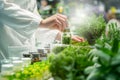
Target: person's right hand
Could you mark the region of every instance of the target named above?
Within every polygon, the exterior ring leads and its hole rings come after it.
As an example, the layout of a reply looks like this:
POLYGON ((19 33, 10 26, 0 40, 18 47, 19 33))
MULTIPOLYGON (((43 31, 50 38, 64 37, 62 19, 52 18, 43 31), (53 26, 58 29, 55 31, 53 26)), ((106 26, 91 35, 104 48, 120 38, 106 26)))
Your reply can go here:
POLYGON ((60 14, 56 14, 52 16, 45 19, 40 22, 40 27, 48 28, 52 29, 50 28, 54 29, 57 29, 61 31, 62 31, 68 26, 67 17, 64 15, 60 14))

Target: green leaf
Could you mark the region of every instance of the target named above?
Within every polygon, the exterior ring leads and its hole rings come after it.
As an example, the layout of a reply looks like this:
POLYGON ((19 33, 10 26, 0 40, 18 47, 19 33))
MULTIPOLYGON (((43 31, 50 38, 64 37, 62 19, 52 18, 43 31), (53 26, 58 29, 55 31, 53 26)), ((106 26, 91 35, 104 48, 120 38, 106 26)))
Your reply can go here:
POLYGON ((110 73, 110 74, 106 76, 105 80, 118 80, 118 77, 114 74, 110 73))
POLYGON ((102 79, 101 79, 100 75, 101 73, 96 69, 94 69, 87 78, 86 80, 104 80, 102 79))
POLYGON ((98 62, 98 57, 94 56, 92 60, 95 64, 96 63, 98 62))
MULTIPOLYGON (((119 49, 119 43, 118 39, 115 38, 113 41, 112 52, 115 53, 117 53, 119 49)), ((113 55, 114 55, 115 54, 113 54, 113 55)))
POLYGON ((91 66, 87 67, 84 71, 85 74, 88 74, 94 70, 96 68, 94 66, 91 66))
POLYGON ((89 59, 92 60, 95 55, 96 57, 96 54, 94 53, 96 50, 97 49, 92 49, 88 54, 89 59))
POLYGON ((115 69, 120 73, 120 66, 115 69))
POLYGON ((73 73, 71 71, 68 75, 67 73, 67 80, 73 80, 74 76, 73 78, 73 73))
POLYGON ((107 54, 100 50, 94 49, 91 53, 92 55, 97 56, 103 59, 108 62, 109 62, 110 58, 111 58, 110 55, 107 54))
POLYGON ((110 46, 109 44, 105 42, 105 47, 106 49, 111 50, 112 46, 111 48, 111 44, 110 46))
POLYGON ((111 61, 111 65, 116 65, 120 64, 120 54, 119 53, 113 57, 111 61))
POLYGON ((70 66, 64 66, 64 69, 67 71, 72 71, 70 70, 74 67, 70 66))

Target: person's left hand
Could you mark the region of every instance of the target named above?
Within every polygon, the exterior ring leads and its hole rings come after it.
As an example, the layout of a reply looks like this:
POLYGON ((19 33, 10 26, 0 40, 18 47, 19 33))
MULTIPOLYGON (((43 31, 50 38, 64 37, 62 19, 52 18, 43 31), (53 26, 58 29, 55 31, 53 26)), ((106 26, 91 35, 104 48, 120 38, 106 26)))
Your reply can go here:
POLYGON ((72 38, 72 40, 79 42, 84 42, 86 40, 84 38, 76 35, 73 35, 72 38))
MULTIPOLYGON (((84 38, 76 35, 72 35, 71 39, 74 41, 79 42, 84 42, 86 40, 84 38)), ((60 41, 62 37, 62 32, 59 31, 55 39, 56 40, 60 41)))

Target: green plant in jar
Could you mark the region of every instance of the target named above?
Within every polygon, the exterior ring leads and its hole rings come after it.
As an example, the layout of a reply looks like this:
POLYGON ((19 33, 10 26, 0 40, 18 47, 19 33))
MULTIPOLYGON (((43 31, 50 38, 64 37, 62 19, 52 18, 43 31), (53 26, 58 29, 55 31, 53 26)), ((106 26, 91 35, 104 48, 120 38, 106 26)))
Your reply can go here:
POLYGON ((67 27, 64 31, 62 35, 62 44, 70 44, 71 42, 71 37, 70 28, 67 27))

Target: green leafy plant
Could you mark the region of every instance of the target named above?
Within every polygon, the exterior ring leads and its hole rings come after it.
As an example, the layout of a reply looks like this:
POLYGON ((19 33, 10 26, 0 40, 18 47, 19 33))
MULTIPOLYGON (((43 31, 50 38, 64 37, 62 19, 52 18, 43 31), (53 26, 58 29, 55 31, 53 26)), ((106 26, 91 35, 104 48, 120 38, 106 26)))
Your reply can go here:
POLYGON ((49 77, 50 79, 51 75, 49 71, 49 62, 47 61, 43 61, 41 62, 37 62, 33 64, 28 66, 29 67, 25 67, 22 71, 17 72, 10 76, 8 76, 7 75, 6 80, 48 80, 49 77))
POLYGON ((88 76, 84 74, 84 69, 88 66, 92 65, 92 63, 93 62, 89 61, 87 54, 88 55, 87 53, 89 52, 91 48, 88 46, 85 47, 81 46, 82 47, 76 46, 70 46, 66 48, 63 50, 63 51, 56 55, 57 54, 51 54, 49 58, 50 62, 50 71, 55 80, 85 80, 85 77, 88 76))
POLYGON ((90 51, 90 56, 93 60, 95 63, 93 67, 92 68, 90 67, 86 68, 85 72, 86 71, 89 71, 90 72, 88 77, 87 80, 120 80, 120 76, 119 78, 120 72, 120 39, 119 34, 120 36, 120 30, 118 29, 114 29, 118 27, 116 24, 117 23, 112 23, 108 26, 110 27, 109 33, 108 35, 104 35, 101 40, 100 38, 95 45, 95 48, 94 49, 90 51))
POLYGON ((90 46, 88 42, 89 41, 79 42, 72 40, 71 43, 73 46, 90 46))
POLYGON ((81 22, 76 30, 75 28, 75 33, 79 35, 80 36, 82 36, 88 40, 89 44, 94 44, 97 38, 98 39, 100 37, 104 30, 106 25, 105 21, 103 17, 104 16, 99 16, 99 17, 94 15, 93 16, 87 17, 82 24, 81 22))
POLYGON ((68 47, 66 46, 62 45, 64 46, 57 46, 52 49, 52 52, 56 54, 60 53, 62 51, 66 48, 68 47))
MULTIPOLYGON (((70 45, 59 45, 55 47, 52 49, 53 54, 54 53, 57 54, 61 52, 70 45)), ((87 41, 81 42, 79 42, 72 40, 71 43, 72 46, 89 46, 89 43, 87 41)))

